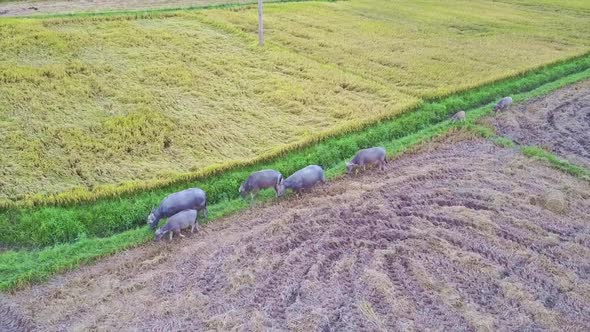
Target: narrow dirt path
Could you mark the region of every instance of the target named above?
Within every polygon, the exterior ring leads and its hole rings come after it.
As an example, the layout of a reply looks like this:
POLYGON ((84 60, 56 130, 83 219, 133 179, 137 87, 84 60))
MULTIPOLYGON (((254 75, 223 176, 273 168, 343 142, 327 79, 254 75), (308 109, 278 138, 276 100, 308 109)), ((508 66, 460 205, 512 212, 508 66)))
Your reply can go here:
POLYGON ((499 114, 492 120, 499 133, 515 141, 519 144, 543 146, 555 153, 573 162, 590 168, 590 79, 559 90, 545 97, 532 100, 530 102, 519 105, 499 114))
POLYGON ((434 330, 457 331, 492 330, 590 330, 590 184, 531 161, 512 150, 499 148, 486 141, 466 139, 456 135, 389 164, 385 172, 375 171, 338 180, 316 189, 299 199, 284 199, 204 226, 201 234, 169 243, 150 244, 103 260, 96 264, 56 278, 47 284, 36 286, 9 296, 12 308, 40 330, 232 330, 257 331, 264 330, 323 331, 434 330))
POLYGON ((182 8, 196 6, 212 5, 230 3, 239 3, 252 2, 247 0, 122 0, 57 0, 55 1, 45 0, 39 1, 26 1, 0 2, 0 16, 27 16, 39 14, 60 14, 84 12, 111 11, 138 10, 170 8, 182 8))

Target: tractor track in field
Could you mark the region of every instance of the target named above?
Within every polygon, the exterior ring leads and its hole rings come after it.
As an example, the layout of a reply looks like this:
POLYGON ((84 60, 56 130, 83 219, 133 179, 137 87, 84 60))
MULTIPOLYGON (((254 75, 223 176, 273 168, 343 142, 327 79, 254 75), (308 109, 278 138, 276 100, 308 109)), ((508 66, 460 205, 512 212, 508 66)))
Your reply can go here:
POLYGON ((386 172, 373 171, 337 180, 315 189, 301 198, 281 199, 217 221, 202 228, 202 233, 168 243, 151 243, 55 278, 49 282, 9 295, 7 299, 26 324, 33 324, 40 330, 106 329, 111 330, 292 330, 296 331, 381 330, 434 330, 457 331, 496 330, 589 330, 590 321, 590 184, 522 156, 515 150, 502 148, 460 132, 387 164, 386 172))

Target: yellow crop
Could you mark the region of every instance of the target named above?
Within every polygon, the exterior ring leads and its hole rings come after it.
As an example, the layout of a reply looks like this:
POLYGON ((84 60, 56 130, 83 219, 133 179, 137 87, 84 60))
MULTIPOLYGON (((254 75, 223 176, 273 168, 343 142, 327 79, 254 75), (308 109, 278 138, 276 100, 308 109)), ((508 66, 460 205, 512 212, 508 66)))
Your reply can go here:
POLYGON ((87 195, 86 189, 113 194, 135 186, 150 188, 180 178, 213 172, 257 158, 264 158, 408 110, 426 98, 441 96, 513 75, 538 66, 590 51, 590 5, 583 1, 503 1, 411 1, 357 0, 336 2, 274 4, 265 6, 266 46, 261 49, 256 46, 256 7, 166 13, 153 15, 0 20, 0 199, 35 199, 35 194, 57 193, 78 188, 79 198, 87 195), (146 181, 138 185, 129 181, 146 181))

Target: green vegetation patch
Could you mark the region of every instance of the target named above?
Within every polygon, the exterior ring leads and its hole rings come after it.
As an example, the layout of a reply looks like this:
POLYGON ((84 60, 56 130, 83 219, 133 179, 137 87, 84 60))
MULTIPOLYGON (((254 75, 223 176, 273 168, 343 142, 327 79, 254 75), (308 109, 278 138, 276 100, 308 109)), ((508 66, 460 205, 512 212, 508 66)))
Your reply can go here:
MULTIPOLYGON (((113 254, 139 245, 153 239, 155 234, 147 227, 128 230, 105 238, 89 238, 82 234, 76 242, 57 245, 40 250, 33 250, 5 251, 0 254, 0 290, 4 291, 23 287, 33 282, 41 281, 58 272, 72 269, 82 264, 86 264, 105 256, 113 254)), ((242 200, 234 200, 209 206, 210 219, 213 220, 235 212, 248 206, 247 202, 242 200)))
POLYGON ((521 152, 526 156, 545 161, 549 163, 553 167, 571 175, 579 177, 585 180, 590 181, 590 170, 584 167, 576 165, 566 160, 560 158, 554 155, 554 154, 539 147, 533 146, 527 146, 521 148, 521 152))

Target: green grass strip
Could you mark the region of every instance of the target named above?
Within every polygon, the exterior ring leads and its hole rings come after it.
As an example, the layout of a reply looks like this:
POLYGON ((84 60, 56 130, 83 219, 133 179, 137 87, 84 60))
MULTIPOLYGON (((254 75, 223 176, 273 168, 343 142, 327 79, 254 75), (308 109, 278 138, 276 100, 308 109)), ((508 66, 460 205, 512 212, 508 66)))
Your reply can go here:
POLYGON ((81 239, 75 243, 59 245, 39 251, 10 251, 2 253, 0 257, 0 290, 5 291, 22 287, 34 282, 45 280, 54 273, 75 268, 79 265, 89 263, 101 257, 115 253, 138 245, 145 242, 152 234, 146 227, 125 232, 104 238, 81 239))
MULTIPOLYGON (((9 251, 0 254, 0 291, 16 290, 36 282, 45 281, 54 274, 73 269, 80 265, 90 263, 98 259, 142 244, 152 240, 155 234, 146 227, 132 229, 106 238, 88 238, 84 236, 74 243, 61 244, 40 250, 27 251, 29 250, 9 251)), ((454 125, 446 122, 405 137, 397 141, 384 144, 389 151, 390 157, 398 156, 410 149, 433 138, 443 134, 454 125)), ((235 213, 248 207, 248 201, 240 199, 234 199, 209 206, 209 222, 230 214, 235 213)), ((344 175, 345 160, 325 170, 328 179, 333 179, 344 175)), ((260 193, 257 204, 274 199, 274 192, 266 191, 260 193)))
POLYGON ((567 160, 563 159, 552 153, 538 146, 519 146, 511 140, 502 136, 495 135, 492 129, 482 126, 474 126, 473 130, 481 134, 481 136, 488 138, 497 145, 504 148, 512 148, 517 150, 525 156, 533 159, 547 162, 549 166, 568 174, 590 182, 590 169, 573 163, 567 160))
POLYGON ((491 108, 491 103, 506 95, 513 95, 516 101, 520 100, 519 93, 525 93, 552 81, 551 89, 560 86, 555 82, 573 74, 577 78, 584 77, 590 68, 590 54, 571 60, 533 71, 525 76, 516 77, 490 85, 423 104, 418 109, 371 126, 361 131, 344 133, 299 150, 292 151, 273 159, 230 170, 209 176, 164 187, 90 202, 58 206, 39 206, 23 208, 6 208, 0 211, 0 247, 25 248, 36 248, 76 241, 82 236, 93 237, 107 237, 145 224, 145 219, 148 212, 170 193, 193 186, 199 187, 207 192, 209 205, 225 202, 238 198, 237 189, 242 181, 253 171, 264 168, 272 168, 288 175, 309 164, 318 164, 328 169, 350 158, 358 149, 396 140, 412 135, 443 121, 451 114, 460 109, 466 110, 484 106, 491 108))
POLYGON ((590 181, 590 170, 582 166, 579 166, 568 161, 560 158, 555 155, 554 154, 536 146, 525 146, 520 148, 520 150, 525 156, 533 158, 539 160, 543 160, 549 163, 553 167, 568 174, 578 177, 587 181, 590 181))
MULTIPOLYGON (((46 280, 53 274, 73 269, 80 265, 90 263, 100 258, 134 247, 152 240, 155 234, 147 226, 130 230, 104 238, 88 238, 83 235, 76 242, 62 244, 40 250, 29 251, 25 250, 13 251, 5 251, 0 254, 0 291, 5 291, 22 288, 32 283, 46 280)), ((214 220, 246 208, 248 204, 243 200, 235 200, 209 206, 210 220, 214 220)))
POLYGON ((511 140, 505 137, 501 136, 495 134, 493 129, 485 126, 477 125, 472 125, 469 129, 473 132, 491 141, 495 144, 503 148, 509 148, 516 149, 525 156, 537 160, 547 162, 549 166, 560 171, 587 181, 590 181, 590 169, 573 163, 561 158, 550 152, 538 146, 519 146, 511 140))
MULTIPOLYGON (((56 273, 72 269, 82 264, 87 264, 101 257, 107 256, 145 243, 153 238, 153 234, 146 226, 122 232, 106 238, 89 238, 82 236, 74 243, 61 244, 40 250, 29 251, 25 250, 13 251, 7 251, 0 254, 0 291, 6 291, 15 290, 36 282, 44 281, 56 273)), ((386 139, 378 140, 376 145, 386 146, 390 158, 394 158, 424 143, 448 133, 455 128, 464 128, 472 131, 481 136, 496 140, 511 147, 511 141, 496 136, 492 129, 475 124, 477 120, 491 113, 492 102, 468 111, 466 122, 460 123, 444 120, 405 136, 395 139, 386 139)), ((513 95, 514 100, 523 101, 532 98, 540 97, 564 86, 582 80, 590 78, 590 69, 557 80, 541 86, 534 90, 513 95)), ((528 147, 522 150, 524 154, 548 161, 553 165, 573 175, 587 177, 587 170, 564 161, 541 149, 528 147)), ((246 209, 248 205, 247 201, 239 199, 232 199, 209 206, 210 216, 209 222, 224 216, 246 209)), ((345 158, 326 167, 327 178, 332 179, 342 176, 345 170, 345 158)), ((269 201, 274 199, 272 191, 261 192, 261 201, 269 201)))

